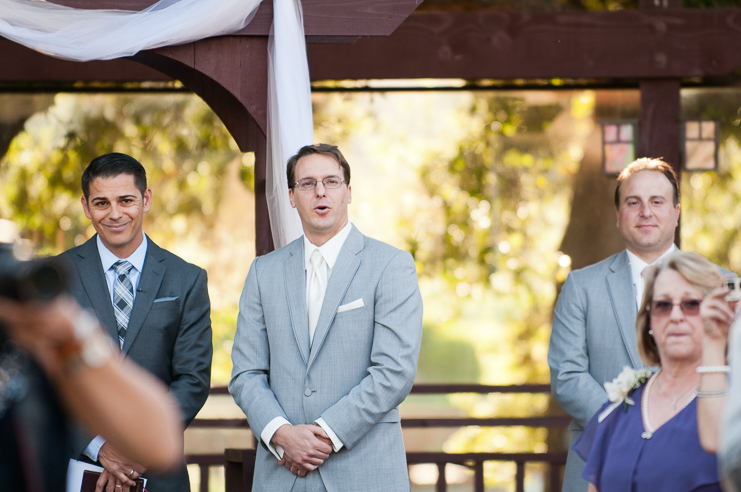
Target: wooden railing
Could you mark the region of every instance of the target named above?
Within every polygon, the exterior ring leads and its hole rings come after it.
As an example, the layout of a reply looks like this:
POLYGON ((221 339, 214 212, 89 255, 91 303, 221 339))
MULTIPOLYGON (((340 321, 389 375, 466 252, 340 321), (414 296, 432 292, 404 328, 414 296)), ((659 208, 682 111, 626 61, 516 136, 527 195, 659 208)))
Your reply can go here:
MULTIPOLYGON (((484 463, 488 461, 512 462, 516 465, 515 488, 517 492, 524 492, 525 468, 526 463, 546 463, 549 467, 549 491, 560 491, 560 470, 566 460, 566 452, 528 453, 468 453, 458 454, 439 452, 407 452, 407 464, 436 464, 439 472, 436 488, 437 492, 447 491, 446 464, 455 464, 467 467, 474 472, 474 491, 484 492, 484 463)), ((208 492, 209 467, 227 465, 226 476, 226 492, 239 492, 250 490, 254 464, 254 453, 229 450, 225 455, 189 455, 185 457, 188 464, 197 464, 201 470, 200 492, 208 492)), ((539 416, 533 417, 475 418, 411 418, 401 419, 402 428, 446 428, 470 426, 495 427, 504 426, 517 426, 545 428, 566 428, 571 418, 564 416, 539 416)), ((485 394, 496 393, 550 393, 550 385, 523 385, 501 386, 465 384, 420 384, 413 387, 411 394, 440 394, 463 393, 485 394)), ((249 428, 246 419, 196 419, 190 426, 198 428, 249 428)), ((223 395, 229 393, 225 387, 213 387, 210 395, 223 395)), ((257 444, 253 434, 253 448, 257 444)))

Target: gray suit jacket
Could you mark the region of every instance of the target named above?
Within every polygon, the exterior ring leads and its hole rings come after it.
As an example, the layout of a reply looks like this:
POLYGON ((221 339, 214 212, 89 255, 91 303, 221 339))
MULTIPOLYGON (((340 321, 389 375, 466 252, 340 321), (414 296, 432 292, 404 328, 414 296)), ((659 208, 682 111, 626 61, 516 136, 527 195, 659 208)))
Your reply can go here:
MULTIPOLYGON (((623 251, 598 263, 570 273, 563 287, 554 312, 548 360, 551 371, 551 387, 553 396, 562 408, 574 418, 569 427, 572 431, 571 444, 575 442, 591 418, 607 400, 604 382, 613 380, 626 365, 635 368, 644 367, 638 352, 635 326, 637 311, 631 271, 627 252, 623 251)), ((584 463, 570 448, 567 461, 563 492, 587 491, 588 483, 580 477, 584 463)), ((723 274, 730 274, 727 270, 719 268, 723 274)))
MULTIPOLYGON (((212 353, 212 338, 206 272, 159 247, 148 238, 147 252, 122 351, 125 355, 168 385, 181 407, 184 428, 190 423, 204 404, 209 394, 212 353)), ((94 236, 84 244, 60 255, 70 266, 70 292, 81 306, 94 312, 113 340, 118 345, 116 322, 111 299, 94 236)), ((177 473, 166 476, 144 473, 149 480, 147 488, 150 492, 172 491, 181 492, 190 488, 184 461, 177 473)), ((74 455, 79 455, 93 438, 79 432, 75 440, 74 455)))
MULTIPOLYGON (((608 400, 603 384, 617 376, 625 365, 637 368, 643 367, 638 351, 635 331, 636 313, 636 304, 632 278, 627 252, 623 251, 598 263, 570 273, 559 296, 553 318, 548 360, 551 371, 551 386, 553 396, 562 408, 574 418, 569 427, 572 431, 572 444, 595 413, 608 400)), ((569 450, 563 492, 586 491, 588 483, 579 476, 585 464, 573 451, 569 450)))
MULTIPOLYGON (((410 254, 364 236, 353 226, 342 248, 329 279, 312 346, 309 342, 303 238, 254 261, 247 277, 241 299, 236 337, 232 352, 234 367, 229 389, 236 402, 245 413, 253 431, 258 437, 269 422, 280 415, 293 424, 311 424, 321 416, 345 446, 331 455, 318 470, 328 492, 353 491, 410 491, 398 407, 411 389, 415 375, 422 331, 422 302, 418 287, 415 264, 410 254), (365 306, 337 313, 338 307, 362 299, 365 306)), ((289 491, 298 479, 278 463, 262 441, 258 447, 253 491, 289 491)))

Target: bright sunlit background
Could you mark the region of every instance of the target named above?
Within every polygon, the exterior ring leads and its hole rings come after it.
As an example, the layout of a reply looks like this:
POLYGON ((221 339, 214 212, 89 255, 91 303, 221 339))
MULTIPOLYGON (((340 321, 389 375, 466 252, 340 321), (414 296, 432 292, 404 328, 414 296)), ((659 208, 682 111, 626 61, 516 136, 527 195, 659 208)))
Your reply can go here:
MULTIPOLYGON (((416 260, 425 307, 424 335, 417 382, 503 384, 548 383, 547 351, 551 317, 558 286, 569 271, 618 251, 611 202, 612 179, 602 176, 598 120, 636 118, 640 106, 637 90, 541 90, 537 91, 385 90, 380 82, 368 92, 326 91, 314 93, 315 140, 338 145, 351 165, 353 200, 349 216, 361 232, 412 252, 416 260)), ((42 254, 55 254, 88 240, 95 232, 80 208, 80 175, 93 156, 114 151, 132 154, 146 166, 155 202, 145 221, 145 231, 159 245, 208 270, 214 334, 213 385, 226 385, 231 371, 230 355, 242 285, 255 252, 253 177, 254 155, 241 153, 217 117, 198 97, 185 93, 111 95, 81 94, 16 94, 0 94, 0 135, 11 143, 0 163, 0 217, 13 219, 42 254)), ((718 118, 721 122, 720 172, 685 174, 682 181, 682 248, 698 251, 735 272, 741 270, 738 202, 741 197, 740 92, 728 89, 682 91, 683 118, 718 118)), ((547 429, 510 428, 405 430, 405 442, 409 450, 545 452, 551 441, 547 429)), ((557 411, 547 395, 411 396, 402 407, 403 416, 533 416, 557 411)), ((249 447, 249 431, 194 429, 187 431, 187 453, 219 453, 226 447, 249 447)), ((515 466, 486 463, 489 490, 510 490, 515 466)), ((223 418, 243 416, 228 396, 211 397, 200 417, 223 418)), ((434 490, 437 467, 417 464, 410 472, 417 491, 434 490)), ((448 465, 449 491, 471 482, 469 470, 448 465)), ((529 465, 527 490, 543 490, 544 469, 529 465)), ((214 475, 212 485, 216 488, 224 476, 214 475)))

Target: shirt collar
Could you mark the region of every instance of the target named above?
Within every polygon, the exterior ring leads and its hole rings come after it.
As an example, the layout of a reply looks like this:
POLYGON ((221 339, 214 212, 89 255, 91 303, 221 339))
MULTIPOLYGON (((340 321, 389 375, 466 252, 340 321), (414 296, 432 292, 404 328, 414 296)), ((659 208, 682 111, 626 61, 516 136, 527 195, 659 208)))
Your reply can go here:
MULTIPOLYGON (((147 236, 142 231, 143 240, 137 249, 127 258, 123 258, 123 260, 129 261, 138 272, 142 273, 147 249, 147 236)), ((99 235, 97 237, 97 245, 104 272, 107 272, 113 264, 122 259, 113 254, 103 243, 99 235)))
POLYGON ((676 246, 673 242, 670 247, 658 258, 650 264, 646 262, 630 251, 626 249, 631 269, 632 278, 634 284, 638 285, 638 283, 642 277, 642 273, 645 268, 659 261, 676 250, 676 246))
POLYGON ((315 249, 320 249, 319 250, 331 271, 334 266, 342 247, 348 236, 352 228, 352 224, 349 220, 345 227, 334 236, 321 246, 317 246, 310 242, 304 234, 305 268, 307 270, 310 263, 310 259, 315 249))

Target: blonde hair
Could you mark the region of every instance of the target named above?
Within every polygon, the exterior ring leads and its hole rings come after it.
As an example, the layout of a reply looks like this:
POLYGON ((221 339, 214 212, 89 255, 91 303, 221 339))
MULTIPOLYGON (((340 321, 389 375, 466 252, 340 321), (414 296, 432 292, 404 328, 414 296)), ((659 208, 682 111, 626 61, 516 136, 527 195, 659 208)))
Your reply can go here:
POLYGON ((636 326, 637 343, 640 356, 646 366, 660 365, 659 350, 654 339, 648 332, 651 328, 650 306, 653 301, 653 295, 654 285, 659 273, 665 270, 673 270, 680 274, 685 280, 700 290, 704 296, 720 285, 722 277, 718 267, 698 253, 675 251, 656 264, 649 267, 644 274, 645 285, 644 296, 637 315, 636 326))

